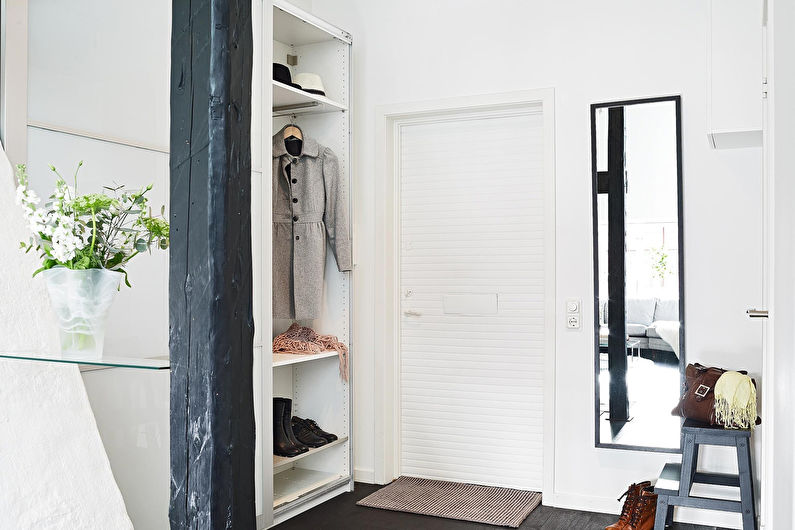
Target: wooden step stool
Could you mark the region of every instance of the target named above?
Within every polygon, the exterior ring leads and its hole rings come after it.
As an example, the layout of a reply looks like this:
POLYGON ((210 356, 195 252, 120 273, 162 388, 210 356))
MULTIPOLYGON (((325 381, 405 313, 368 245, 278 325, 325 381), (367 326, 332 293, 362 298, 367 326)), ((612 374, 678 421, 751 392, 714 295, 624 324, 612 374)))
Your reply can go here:
POLYGON ((665 465, 655 486, 658 497, 654 530, 664 530, 666 526, 672 524, 674 506, 679 506, 742 513, 743 530, 757 530, 753 478, 751 467, 750 429, 733 430, 704 424, 687 419, 682 426, 683 441, 682 464, 670 463, 665 465), (698 451, 699 445, 710 445, 735 447, 737 456, 739 475, 697 472, 698 451), (739 487, 741 496, 741 501, 735 501, 691 496, 690 491, 693 483, 739 487))

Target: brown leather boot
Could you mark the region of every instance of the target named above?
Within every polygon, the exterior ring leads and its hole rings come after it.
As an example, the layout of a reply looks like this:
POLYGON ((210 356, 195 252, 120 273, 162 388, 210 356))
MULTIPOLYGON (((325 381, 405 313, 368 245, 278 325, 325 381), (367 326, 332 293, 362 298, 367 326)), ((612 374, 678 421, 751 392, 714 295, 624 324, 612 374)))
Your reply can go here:
POLYGON ((605 530, 625 530, 630 521, 637 503, 643 490, 651 486, 650 481, 646 481, 636 484, 632 483, 628 488, 617 500, 621 500, 622 498, 626 497, 621 513, 617 522, 605 528, 605 530))
POLYGON ((635 505, 635 509, 630 518, 629 522, 624 530, 653 530, 655 521, 657 499, 658 495, 653 492, 651 487, 643 490, 635 505))

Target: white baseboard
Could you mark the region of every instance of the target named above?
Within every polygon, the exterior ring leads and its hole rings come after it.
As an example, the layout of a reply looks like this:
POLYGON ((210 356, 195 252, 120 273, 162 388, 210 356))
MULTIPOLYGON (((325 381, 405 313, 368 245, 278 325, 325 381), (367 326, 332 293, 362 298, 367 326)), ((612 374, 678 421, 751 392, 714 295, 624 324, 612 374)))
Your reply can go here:
POLYGON ((354 470, 354 481, 359 482, 371 484, 375 484, 374 471, 372 468, 360 468, 356 467, 354 470))
MULTIPOLYGON (((544 506, 592 512, 618 514, 622 505, 613 498, 597 497, 586 496, 575 494, 556 493, 550 496, 544 496, 543 501, 544 506)), ((709 526, 731 529, 742 529, 741 519, 739 514, 730 513, 707 510, 698 510, 690 508, 675 508, 674 517, 676 522, 709 526)))
POLYGON ((583 511, 602 513, 608 513, 619 514, 621 505, 612 497, 607 498, 603 497, 586 496, 575 494, 555 493, 551 495, 544 495, 542 503, 546 506, 583 511))

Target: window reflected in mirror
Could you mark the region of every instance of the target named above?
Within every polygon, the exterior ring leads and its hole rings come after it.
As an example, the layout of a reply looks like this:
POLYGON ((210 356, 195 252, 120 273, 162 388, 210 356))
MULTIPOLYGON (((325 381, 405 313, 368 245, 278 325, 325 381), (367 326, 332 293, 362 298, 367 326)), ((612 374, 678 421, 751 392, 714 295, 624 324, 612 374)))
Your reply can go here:
POLYGON ((680 99, 675 96, 592 105, 591 112, 592 154, 594 205, 595 331, 595 388, 596 446, 649 450, 677 451, 680 444, 680 419, 670 413, 678 401, 683 368, 683 315, 681 182, 680 99))

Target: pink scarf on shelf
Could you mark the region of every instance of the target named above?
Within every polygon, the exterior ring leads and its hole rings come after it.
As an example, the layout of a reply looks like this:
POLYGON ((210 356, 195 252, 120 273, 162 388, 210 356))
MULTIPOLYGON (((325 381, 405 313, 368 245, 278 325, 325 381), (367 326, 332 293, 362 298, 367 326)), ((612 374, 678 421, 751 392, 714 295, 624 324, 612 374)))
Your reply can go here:
POLYGON ((273 338, 273 352, 283 354, 297 354, 301 355, 316 354, 326 351, 335 351, 339 354, 340 370, 340 376, 348 382, 348 346, 338 341, 337 336, 327 335, 319 335, 310 328, 300 326, 294 322, 286 331, 273 338))

